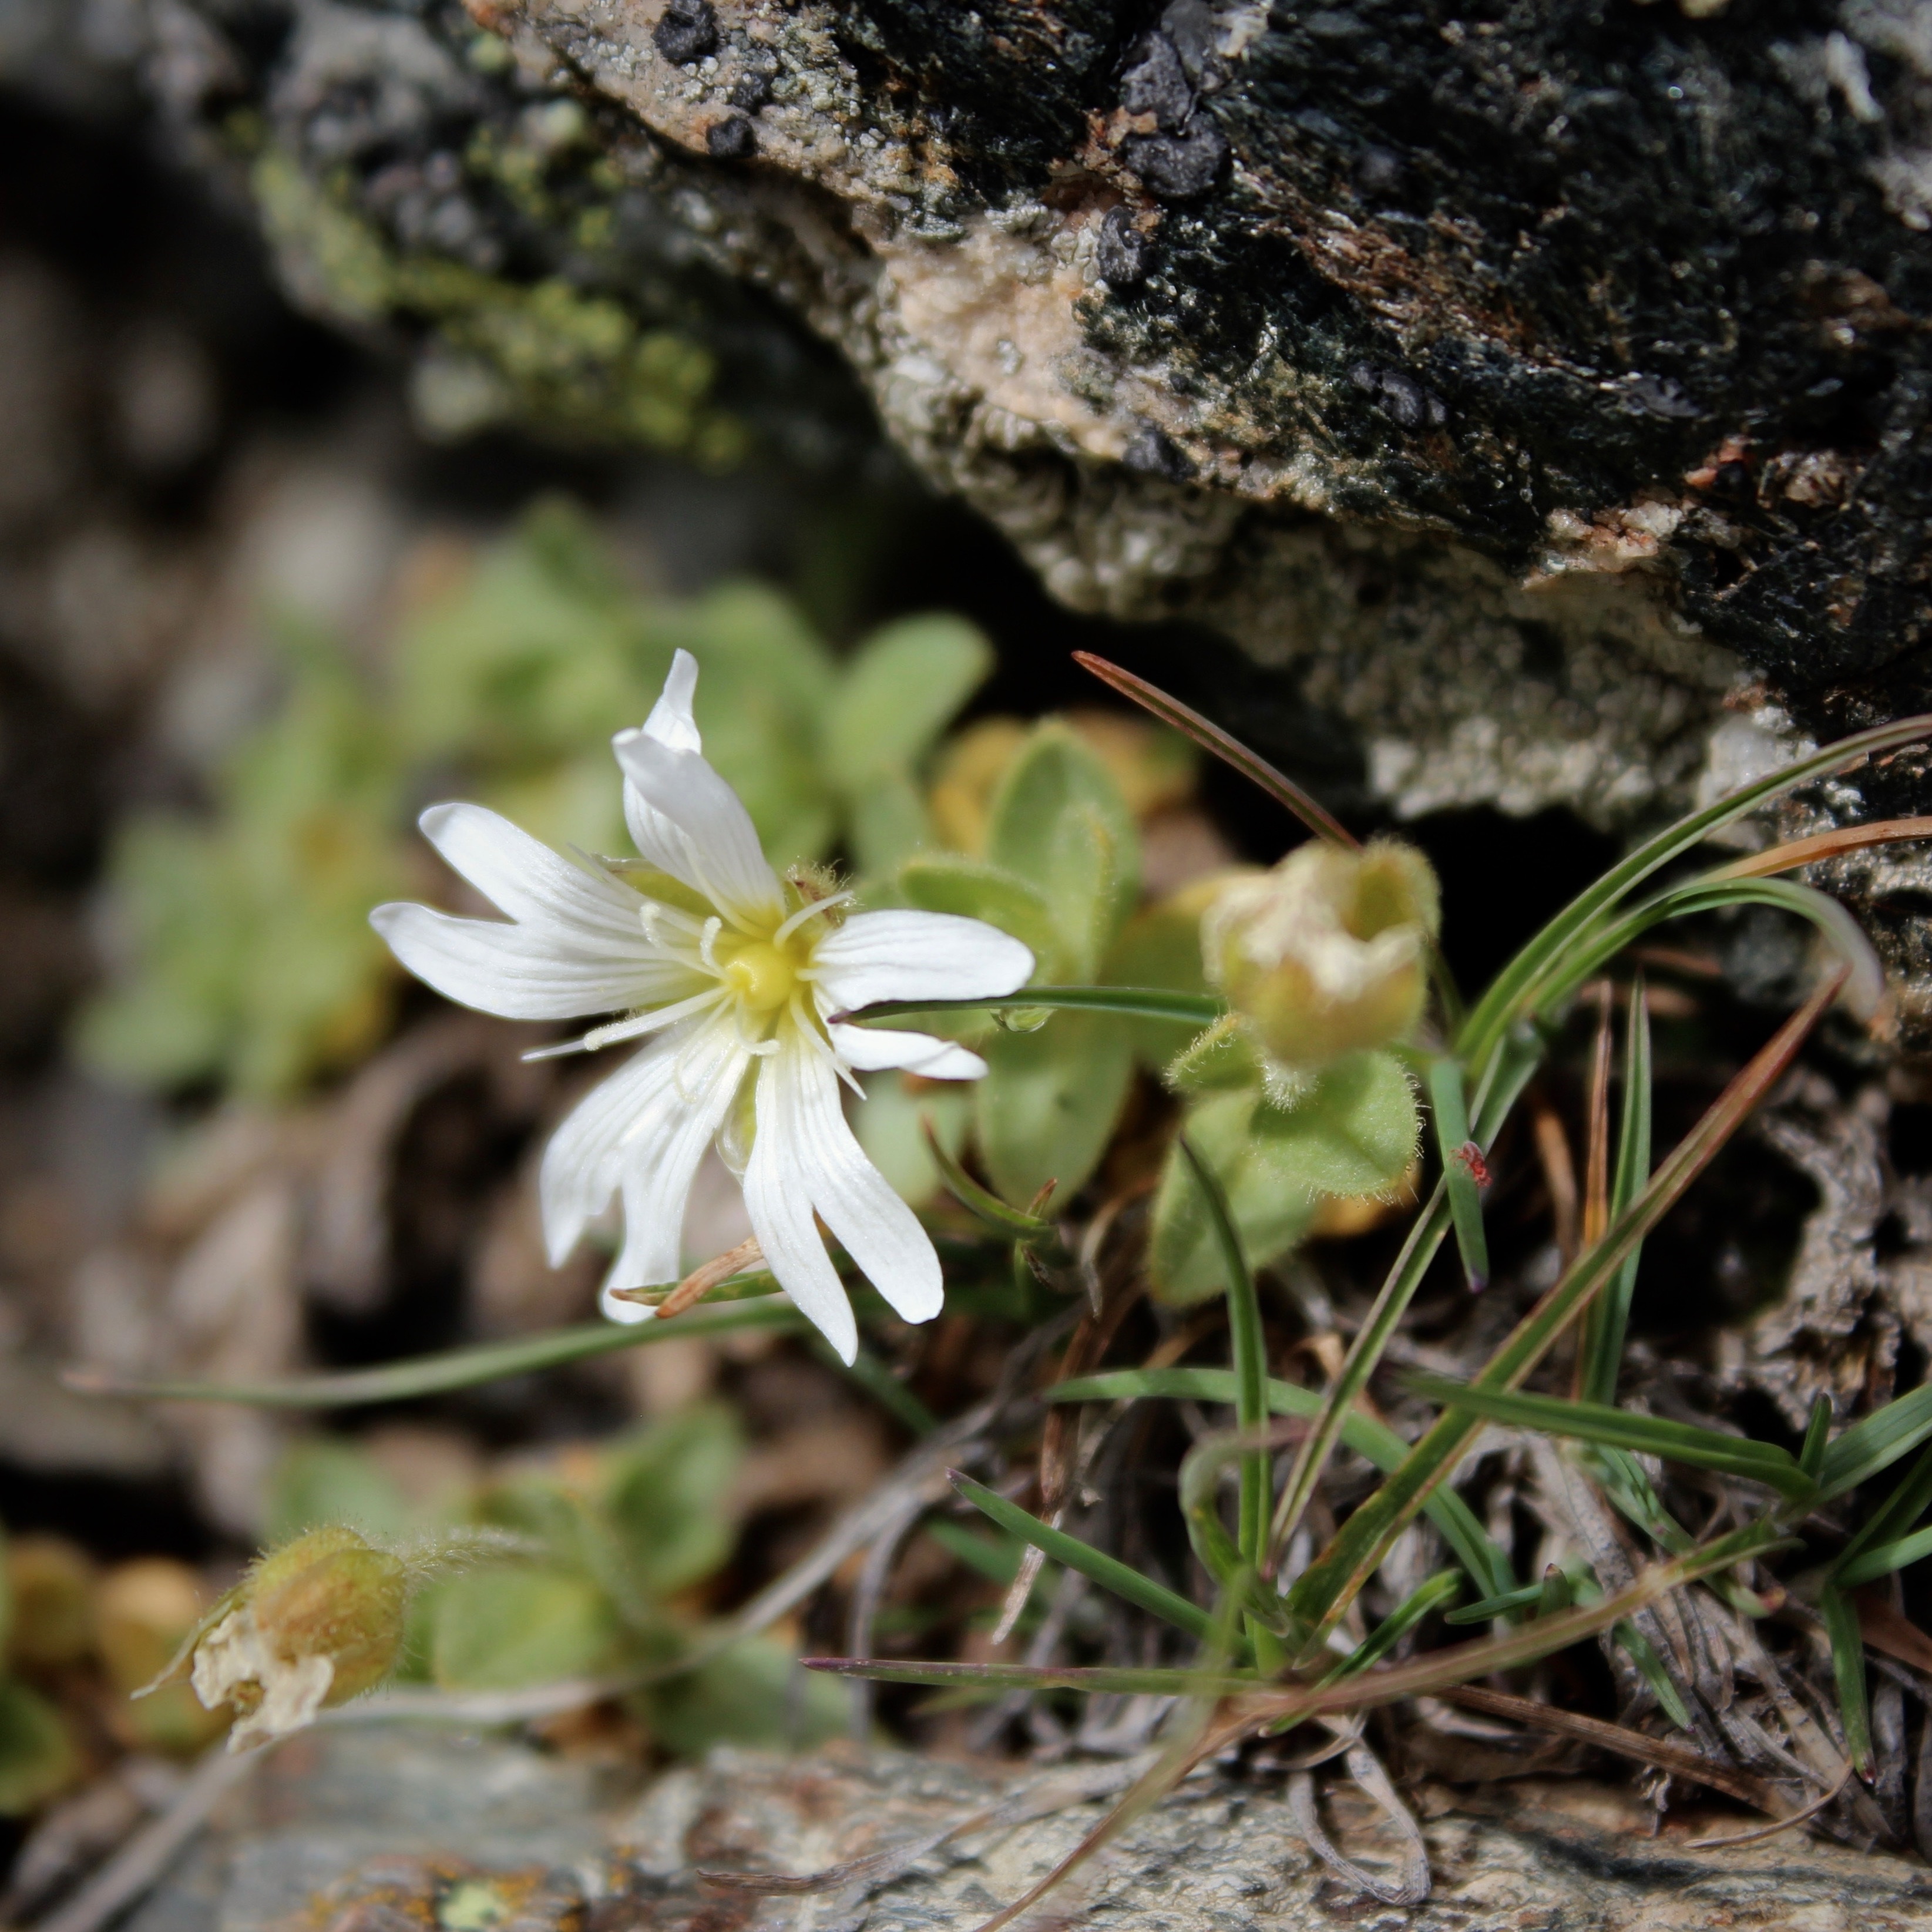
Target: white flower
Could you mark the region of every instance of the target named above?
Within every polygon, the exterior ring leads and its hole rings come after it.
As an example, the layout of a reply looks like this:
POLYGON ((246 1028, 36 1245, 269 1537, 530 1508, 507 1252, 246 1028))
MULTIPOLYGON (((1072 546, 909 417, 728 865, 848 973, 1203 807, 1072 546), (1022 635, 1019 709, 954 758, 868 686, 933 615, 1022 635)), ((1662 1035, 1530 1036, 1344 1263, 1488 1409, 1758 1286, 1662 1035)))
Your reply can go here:
POLYGON ((932 1078, 976 1078, 986 1063, 964 1048, 921 1033, 838 1024, 832 1016, 878 1000, 994 997, 1024 985, 1034 962, 1024 944, 980 920, 908 910, 845 914, 850 893, 821 897, 774 874, 740 798, 704 760, 691 707, 698 667, 680 650, 646 724, 616 736, 627 822, 643 862, 570 863, 494 813, 466 803, 433 806, 419 822, 439 853, 514 922, 460 919, 414 904, 380 906, 371 920, 405 968, 452 1000, 506 1018, 542 1020, 624 1012, 575 1044, 586 1049, 644 1036, 649 1043, 567 1117, 545 1150, 540 1191, 551 1264, 566 1259, 589 1222, 622 1190, 625 1240, 604 1284, 604 1312, 619 1319, 646 1319, 650 1312, 610 1293, 677 1278, 682 1218, 699 1160, 712 1140, 740 1178, 753 1229, 778 1282, 849 1363, 857 1337, 849 1302, 814 1225, 814 1210, 888 1302, 908 1321, 929 1320, 942 1305, 941 1270, 930 1240, 913 1213, 864 1155, 843 1118, 838 1086, 856 1070, 904 1068, 932 1078))

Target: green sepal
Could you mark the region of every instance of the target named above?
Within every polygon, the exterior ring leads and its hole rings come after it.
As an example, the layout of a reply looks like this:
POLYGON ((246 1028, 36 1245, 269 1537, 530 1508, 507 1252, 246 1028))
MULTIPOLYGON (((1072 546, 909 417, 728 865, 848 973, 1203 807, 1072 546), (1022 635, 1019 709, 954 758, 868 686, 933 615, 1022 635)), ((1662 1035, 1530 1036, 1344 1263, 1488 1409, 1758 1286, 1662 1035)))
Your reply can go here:
POLYGON ((1241 1016, 1230 1012, 1197 1036, 1168 1063, 1163 1072, 1164 1083, 1174 1093, 1189 1095, 1259 1088, 1265 1071, 1250 1031, 1241 1016))

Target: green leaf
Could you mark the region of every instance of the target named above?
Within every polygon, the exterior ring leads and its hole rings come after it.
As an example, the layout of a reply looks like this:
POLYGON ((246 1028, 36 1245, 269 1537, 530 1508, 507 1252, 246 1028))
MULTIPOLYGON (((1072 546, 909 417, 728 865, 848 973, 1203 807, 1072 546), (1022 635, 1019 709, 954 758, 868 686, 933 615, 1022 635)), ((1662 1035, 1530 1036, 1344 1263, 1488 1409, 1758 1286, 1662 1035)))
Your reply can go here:
POLYGON ((1466 1156, 1465 1150, 1472 1144, 1461 1070, 1453 1058, 1441 1058, 1430 1064, 1429 1082, 1438 1146, 1450 1212, 1468 1287, 1478 1292, 1487 1285, 1489 1263, 1479 1186, 1466 1156))
POLYGON ((1022 1540, 1010 1535, 996 1539, 975 1532, 962 1524, 940 1517, 928 1520, 924 1526, 925 1533, 962 1564, 1004 1588, 1010 1586, 1020 1570, 1024 1546, 1022 1540))
POLYGON ((1069 977, 1092 979, 1139 896, 1140 862, 1138 831, 1118 786, 1100 757, 1066 726, 1048 720, 1037 728, 1004 775, 992 804, 986 855, 992 863, 1030 881, 1045 896, 1061 940, 1069 977))
MULTIPOLYGON (((908 904, 918 909, 980 919, 1018 939, 1034 951, 1037 974, 1050 978, 1059 970, 1064 948, 1052 908, 1041 888, 1011 872, 975 860, 942 854, 922 856, 901 866, 898 886, 908 904)), ((938 1008, 900 1005, 898 1010, 925 1012, 950 1010, 986 1011, 983 1006, 948 1003, 938 1008)))
POLYGON ((70 1783, 80 1771, 80 1759, 67 1724, 59 1712, 36 1691, 16 1681, 0 1680, 0 1815, 18 1816, 32 1811, 70 1783))
POLYGON ((928 1121, 925 1136, 933 1160, 946 1191, 994 1234, 1029 1246, 1057 1243, 1058 1233, 1053 1224, 1037 1215, 1012 1206, 980 1185, 945 1147, 928 1121))
MULTIPOLYGON (((1202 880, 1132 914, 1102 964, 1101 977, 1109 985, 1161 988, 1187 994, 1219 1005, 1206 980, 1200 938, 1201 917, 1224 883, 1219 876, 1202 880)), ((1160 1072, 1185 1049, 1203 1021, 1136 1018, 1130 1023, 1136 1055, 1150 1071, 1160 1072)))
MULTIPOLYGON (((1067 1379, 1048 1392, 1054 1402, 1176 1398, 1233 1405, 1237 1392, 1234 1372, 1226 1370, 1176 1368, 1123 1370, 1067 1379)), ((1514 1579, 1507 1558, 1496 1548, 1462 1498, 1445 1487, 1433 1492, 1424 1508, 1485 1594, 1513 1588, 1514 1579)), ((1386 1473, 1401 1466, 1410 1444, 1386 1425, 1354 1408, 1342 1420, 1342 1438, 1347 1446, 1386 1473)), ((1320 1393, 1272 1378, 1266 1384, 1269 1407, 1273 1414, 1310 1419, 1320 1413, 1324 1400, 1320 1393)))
POLYGON ((1229 1012, 1196 1036, 1164 1068, 1164 1082, 1177 1094, 1190 1094, 1258 1089, 1264 1076, 1264 1066, 1244 1019, 1229 1012))
POLYGON ((1855 1606, 1840 1589, 1828 1583, 1820 1591, 1819 1606, 1829 1640, 1842 1725, 1852 1765, 1862 1778, 1871 1775, 1873 1754, 1862 1636, 1855 1606))
POLYGON ((927 1207, 938 1199, 945 1184, 944 1168, 922 1130, 930 1121, 940 1151, 955 1160, 965 1139, 973 1113, 973 1095, 965 1083, 920 1084, 916 1088, 900 1074, 886 1072, 867 1076, 866 1096, 851 1106, 849 1116, 854 1134, 868 1157, 904 1199, 916 1208, 927 1207))
POLYGON ((974 1479, 954 1471, 949 1477, 956 1490, 996 1524, 1041 1550, 1046 1556, 1199 1640, 1205 1642, 1214 1633, 1214 1620, 1208 1613, 1160 1583, 1075 1537, 1054 1528, 974 1479))
POLYGON ((980 1046, 991 1070, 977 1085, 974 1099, 976 1135, 987 1172, 998 1191, 1010 1200, 1029 1200, 1048 1181, 1058 1182, 1061 1199, 1069 1199, 1092 1174, 1109 1141, 1133 1075, 1131 1048, 1121 1029, 1102 1014, 1073 1012, 1063 1015, 1035 1034, 998 1035, 980 1046))
POLYGON ((729 1556, 737 1534, 736 1518, 727 1505, 744 1450, 736 1411, 720 1402, 693 1406, 652 1426, 613 1451, 607 1466, 603 1508, 619 1540, 630 1576, 646 1595, 662 1599, 701 1580, 719 1567, 729 1556))
MULTIPOLYGON (((1186 1130, 1226 1192, 1244 1248, 1256 1267, 1267 1266, 1294 1246, 1322 1196, 1355 1196, 1377 1192, 1400 1180, 1413 1158, 1420 1124, 1413 1089, 1400 1064, 1386 1053, 1353 1054, 1329 1070, 1292 1106, 1276 1106, 1255 1092, 1216 1094, 1190 1111, 1186 1130)), ((1212 1294, 1220 1282, 1210 1228, 1197 1195, 1186 1186, 1177 1154, 1170 1154, 1154 1208, 1149 1264, 1156 1291, 1166 1301, 1185 1304, 1212 1294)))
POLYGON ((1679 1729, 1689 1730, 1692 1716, 1682 1694, 1653 1644, 1633 1622, 1622 1622, 1612 1627, 1612 1640, 1625 1651, 1656 1696, 1667 1718, 1679 1729))
POLYGON ((1932 1506, 1932 1448, 1926 1448, 1881 1506, 1873 1511, 1840 1554, 1833 1570, 1833 1581, 1844 1582, 1844 1573, 1868 1550, 1878 1544, 1894 1543, 1932 1506))
POLYGON ((1831 1571, 1832 1582, 1841 1589, 1851 1590, 1932 1556, 1932 1528, 1925 1528, 1897 1540, 1874 1544, 1849 1561, 1841 1559, 1831 1571))
POLYGON ((801 1660, 806 1670, 873 1682, 914 1684, 962 1686, 988 1690, 1069 1689, 1088 1693, 1190 1696, 1228 1696, 1258 1688, 1268 1681, 1253 1672, 1234 1673, 1198 1668, 1035 1666, 953 1662, 901 1662, 869 1658, 815 1658, 801 1660))
POLYGON ((1484 1598, 1480 1601, 1445 1612, 1444 1623, 1454 1626, 1469 1625, 1510 1615, 1514 1612, 1541 1604, 1545 1592, 1544 1583, 1539 1582, 1484 1598))
POLYGON ((610 1666, 620 1634, 616 1618, 603 1592, 588 1577, 551 1569, 502 1566, 475 1570, 434 1582, 430 1616, 430 1673, 436 1684, 446 1689, 507 1689, 598 1672, 610 1666))
POLYGON ((648 1701, 648 1722, 653 1738, 664 1749, 680 1757, 695 1760, 716 1744, 796 1751, 810 1749, 845 1732, 850 1723, 850 1701, 836 1680, 804 1672, 790 1649, 772 1636, 752 1637, 656 1688, 648 1701))
POLYGON ((412 1526, 410 1504, 394 1478, 360 1446, 340 1438, 311 1437, 292 1444, 280 1459, 270 1478, 262 1532, 266 1543, 272 1546, 291 1540, 306 1530, 326 1524, 345 1524, 378 1540, 392 1540, 406 1535, 412 1526))
POLYGON ((923 798, 910 780, 895 774, 875 778, 850 794, 847 800, 848 842, 861 879, 877 880, 888 878, 898 867, 934 842, 935 836, 923 798))
POLYGON ((956 615, 933 614, 903 619, 872 634, 848 661, 828 707, 824 732, 824 754, 834 782, 854 792, 879 776, 907 776, 993 668, 992 648, 976 627, 956 615))
POLYGON ((1778 1445, 1731 1436, 1720 1431, 1592 1403, 1467 1384, 1426 1373, 1412 1372, 1400 1378, 1404 1384, 1438 1406, 1557 1436, 1598 1443, 1738 1475, 1768 1485, 1792 1501, 1805 1502, 1816 1495, 1815 1486, 1788 1452, 1778 1445))

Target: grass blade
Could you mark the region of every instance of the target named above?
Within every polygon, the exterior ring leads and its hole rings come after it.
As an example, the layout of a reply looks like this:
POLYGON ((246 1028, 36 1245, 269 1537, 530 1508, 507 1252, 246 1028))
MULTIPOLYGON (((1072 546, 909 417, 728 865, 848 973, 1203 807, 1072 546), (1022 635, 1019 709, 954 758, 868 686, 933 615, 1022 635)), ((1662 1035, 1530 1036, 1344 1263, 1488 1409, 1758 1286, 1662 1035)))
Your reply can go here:
POLYGON ((1884 1503, 1874 1510, 1841 1552, 1834 1568, 1832 1580, 1844 1585, 1843 1573, 1868 1547, 1899 1539, 1932 1505, 1932 1447, 1927 1448, 1884 1503))
POLYGON ((1848 1561, 1841 1559, 1832 1572, 1832 1584, 1843 1591, 1854 1588, 1922 1560, 1932 1552, 1932 1528, 1928 1528, 1898 1540, 1875 1544, 1848 1561))
POLYGON ((1842 770, 1876 754, 1932 736, 1932 716, 1914 716, 1849 736, 1692 813, 1647 842, 1588 887, 1544 926, 1500 973, 1466 1022, 1456 1041, 1459 1056, 1472 1068, 1486 1064, 1524 1009, 1526 996, 1574 940, 1621 902, 1645 879, 1758 806, 1816 778, 1842 770))
POLYGON ((1799 1467, 1816 1480, 1828 1444, 1833 1417, 1833 1405, 1830 1396, 1821 1393, 1814 1400, 1798 1458, 1799 1467))
POLYGON ((1418 1372, 1402 1376, 1403 1385, 1446 1410, 1461 1409, 1486 1419, 1563 1438, 1597 1443, 1744 1477, 1772 1487, 1793 1502, 1805 1502, 1816 1494, 1816 1486, 1791 1455, 1780 1446, 1730 1436, 1720 1431, 1628 1412, 1612 1406, 1458 1383, 1445 1378, 1418 1372))
POLYGON ((1539 1582, 1520 1587, 1445 1612, 1444 1621, 1448 1624, 1461 1626, 1488 1622, 1540 1604, 1544 1594, 1545 1586, 1539 1582))
MULTIPOLYGON (((1823 985, 1736 1076, 1694 1129, 1666 1159, 1600 1244, 1582 1256, 1522 1319, 1477 1378, 1474 1388, 1508 1390, 1517 1386, 1628 1254, 1678 1200, 1784 1072, 1844 982, 1842 971, 1823 985)), ((1480 1425, 1467 1410, 1445 1414, 1412 1449, 1402 1466, 1354 1513, 1290 1592, 1291 1610, 1318 1642, 1341 1616, 1427 1495, 1445 1478, 1480 1425)))
MULTIPOLYGON (((1235 1398, 1235 1378, 1230 1370, 1190 1368, 1118 1370, 1067 1381, 1048 1392, 1054 1402, 1147 1399, 1190 1400, 1232 1405, 1235 1398)), ((1489 1594, 1513 1588, 1514 1580, 1507 1557, 1493 1543, 1468 1506, 1454 1491, 1444 1487, 1432 1492, 1424 1507, 1479 1589, 1489 1594)), ((1386 1474, 1402 1466, 1410 1445, 1391 1428, 1358 1411, 1352 1411, 1342 1419, 1342 1441, 1386 1474)), ((1322 1413, 1324 1400, 1322 1394, 1274 1378, 1266 1384, 1269 1408, 1276 1415, 1312 1419, 1322 1413)))
POLYGON ((1050 1526, 984 1485, 957 1471, 948 1472, 954 1490, 997 1524, 1042 1550, 1046 1556, 1203 1642, 1209 1640, 1215 1628, 1211 1616, 1184 1597, 1081 1540, 1050 1526))
POLYGON ((1678 1687, 1672 1679, 1655 1648, 1634 1623, 1625 1620, 1612 1627, 1612 1640, 1628 1655, 1672 1723, 1680 1730, 1688 1731, 1691 1728, 1691 1714, 1678 1687))
POLYGON ((1446 1610, 1461 1592, 1462 1577, 1457 1571, 1443 1571, 1428 1579, 1378 1625, 1348 1657, 1342 1660, 1320 1682, 1324 1686, 1358 1673, 1378 1662, 1406 1636, 1437 1610, 1446 1610))
MULTIPOLYGON (((1268 1366, 1264 1328, 1255 1282, 1242 1251, 1240 1238, 1221 1184, 1184 1133, 1177 1142, 1208 1205, 1226 1275, 1230 1348, 1235 1383, 1234 1402, 1238 1428, 1244 1437, 1257 1438, 1266 1430, 1269 1414, 1268 1366)), ((1240 1497, 1238 1544, 1243 1559, 1251 1566, 1258 1566, 1267 1534, 1270 1500, 1270 1454, 1265 1446, 1244 1450, 1240 1460, 1240 1497)))
POLYGON ((70 1369, 62 1376, 65 1385, 80 1394, 153 1400, 220 1402, 279 1409, 324 1409, 392 1402, 472 1387, 672 1339, 754 1329, 806 1330, 807 1323, 786 1297, 770 1295, 696 1309, 664 1324, 655 1321, 623 1324, 602 1322, 578 1324, 529 1336, 459 1348, 372 1368, 265 1382, 232 1383, 130 1378, 83 1366, 70 1369))
MULTIPOLYGON (((1312 1430, 1294 1460, 1276 1507, 1266 1568, 1272 1570, 1310 1502, 1348 1416, 1381 1359, 1448 1231, 1450 1220, 1445 1189, 1439 1182, 1414 1225, 1382 1289, 1350 1347, 1312 1430)), ((1541 1040, 1526 1027, 1511 1032, 1492 1063, 1476 1097, 1474 1138, 1486 1153, 1542 1055, 1541 1040)))
POLYGON ((998 1234, 1030 1245, 1058 1239, 1053 1225, 1037 1216, 1013 1208, 975 1180, 958 1160, 943 1146, 929 1115, 921 1114, 920 1127, 926 1146, 945 1186, 965 1208, 998 1234))
POLYGON ((1236 770, 1295 816, 1316 835, 1348 848, 1359 848, 1360 842, 1339 820, 1292 780, 1211 721, 1154 685, 1096 654, 1078 650, 1071 654, 1082 668, 1236 770))
POLYGON ((1427 1073, 1432 1111, 1451 1218, 1468 1286, 1472 1292, 1479 1292, 1488 1284, 1489 1264, 1479 1184, 1468 1154, 1475 1148, 1470 1135, 1461 1070, 1454 1060, 1444 1057, 1432 1062, 1427 1073))
POLYGON ((1714 876, 1730 878, 1766 877, 1857 850, 1889 844, 1932 838, 1932 818, 1921 817, 1881 821, 1841 828, 1774 846, 1762 852, 1745 856, 1718 869, 1714 876))
POLYGON ((1848 1756, 1861 1777, 1870 1779, 1874 1760, 1864 1656, 1864 1640, 1855 1606, 1838 1588, 1828 1583, 1820 1592, 1819 1606, 1828 1639, 1848 1756))
MULTIPOLYGON (((1612 1220, 1624 1211, 1648 1178, 1652 1156, 1652 1087, 1651 1032, 1644 981, 1640 974, 1632 986, 1628 1009, 1617 1156, 1607 1207, 1612 1220)), ((1606 1405, 1614 1403, 1641 1253, 1641 1244, 1634 1246, 1588 1312, 1580 1358, 1584 1370, 1578 1393, 1586 1400, 1606 1405)))
POLYGON ((1035 1690, 1064 1689, 1096 1694, 1223 1696, 1252 1690, 1260 1681, 1252 1672, 1235 1674, 1186 1668, 1090 1666, 1064 1667, 959 1662, 914 1662, 872 1658, 808 1658, 800 1660, 802 1667, 830 1675, 874 1682, 922 1685, 1035 1690))
POLYGON ((1012 994, 964 999, 882 1001, 828 1016, 831 1022, 861 1024, 914 1015, 1013 1011, 1087 1011, 1176 1022, 1204 1028, 1226 1016, 1226 1003, 1215 994, 1195 994, 1156 988, 1067 986, 1030 987, 1012 994))
POLYGON ((1932 1383, 1928 1383, 1889 1403, 1849 1428, 1826 1448, 1820 1461, 1819 1480, 1822 1498, 1828 1500, 1855 1488, 1932 1437, 1932 1383))

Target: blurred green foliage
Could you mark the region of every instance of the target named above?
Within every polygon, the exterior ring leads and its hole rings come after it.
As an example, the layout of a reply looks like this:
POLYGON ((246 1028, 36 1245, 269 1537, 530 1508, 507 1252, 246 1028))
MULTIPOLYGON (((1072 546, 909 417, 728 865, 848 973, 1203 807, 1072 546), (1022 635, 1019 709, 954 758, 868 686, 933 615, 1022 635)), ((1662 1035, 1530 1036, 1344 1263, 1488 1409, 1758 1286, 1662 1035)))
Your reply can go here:
POLYGON ((272 1488, 267 1539, 272 1544, 321 1522, 341 1522, 392 1543, 467 1526, 508 1532, 522 1550, 430 1582, 412 1603, 406 1676, 450 1690, 506 1690, 572 1678, 650 1672, 660 1680, 628 1694, 627 1706, 668 1750, 694 1754, 718 1742, 802 1746, 838 1733, 848 1718, 848 1694, 834 1681, 798 1674, 793 1654, 776 1636, 760 1636, 712 1653, 704 1604, 708 1587, 733 1556, 742 1522, 733 1499, 744 1447, 734 1411, 723 1403, 700 1403, 625 1437, 567 1452, 413 1509, 379 1464, 350 1442, 319 1437, 296 1445, 285 1456, 272 1488))
MULTIPOLYGON (((0 1671, 0 1816, 16 1816, 32 1810, 71 1782, 82 1768, 80 1754, 67 1720, 52 1702, 8 1669, 0 1671)), ((10 1667, 16 1663, 16 1606, 3 1542, 0 1544, 0 1650, 10 1667)))
POLYGON ((775 862, 813 862, 844 849, 866 872, 882 872, 932 838, 918 769, 940 733, 991 669, 991 648, 969 624, 944 616, 889 625, 840 662, 782 596, 758 585, 729 584, 689 601, 640 596, 580 514, 552 502, 401 622, 382 682, 363 678, 329 640, 284 627, 286 692, 278 709, 234 747, 212 774, 206 815, 142 814, 122 830, 110 862, 109 903, 116 964, 107 989, 82 1016, 79 1044, 91 1063, 121 1079, 162 1088, 204 1081, 250 1096, 282 1096, 365 1053, 388 1022, 396 978, 367 914, 381 900, 435 888, 410 812, 442 796, 480 798, 550 843, 616 853, 627 846, 610 735, 648 715, 677 648, 690 649, 702 667, 696 708, 709 758, 740 793, 775 862))

